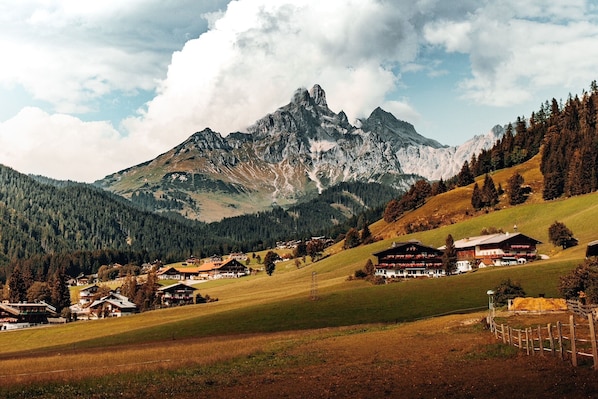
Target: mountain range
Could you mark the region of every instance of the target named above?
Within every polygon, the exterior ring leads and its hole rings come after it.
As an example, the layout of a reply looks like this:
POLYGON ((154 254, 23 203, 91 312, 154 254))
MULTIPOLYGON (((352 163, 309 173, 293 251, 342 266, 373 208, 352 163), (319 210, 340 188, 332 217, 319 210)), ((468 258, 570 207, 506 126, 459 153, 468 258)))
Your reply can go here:
POLYGON ((460 146, 446 146, 420 135, 411 124, 399 120, 378 106, 368 118, 356 120, 352 125, 343 111, 335 113, 328 107, 325 91, 317 84, 309 90, 302 88, 293 93, 290 103, 259 119, 244 132, 232 132, 224 137, 208 128, 193 134, 181 144, 151 160, 110 175, 93 184, 127 198, 151 211, 175 211, 188 218, 208 222, 269 209, 275 204, 285 207, 312 199, 326 189, 344 182, 379 183, 404 192, 416 179, 438 180, 456 175, 465 161, 482 150, 491 147, 504 133, 504 129, 498 125, 485 135, 477 136, 460 146))

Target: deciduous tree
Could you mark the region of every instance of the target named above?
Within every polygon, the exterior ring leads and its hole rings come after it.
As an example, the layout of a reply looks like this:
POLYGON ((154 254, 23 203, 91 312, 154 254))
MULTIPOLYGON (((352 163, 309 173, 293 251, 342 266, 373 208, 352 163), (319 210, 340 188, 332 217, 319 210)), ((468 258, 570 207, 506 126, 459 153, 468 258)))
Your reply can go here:
POLYGON ((270 276, 272 275, 275 270, 275 263, 279 258, 278 254, 272 251, 268 251, 264 258, 264 264, 266 273, 270 276))
POLYGON ((550 242, 557 246, 561 246, 564 250, 573 244, 575 240, 574 239, 573 233, 565 224, 561 222, 555 221, 549 228, 548 233, 550 242))

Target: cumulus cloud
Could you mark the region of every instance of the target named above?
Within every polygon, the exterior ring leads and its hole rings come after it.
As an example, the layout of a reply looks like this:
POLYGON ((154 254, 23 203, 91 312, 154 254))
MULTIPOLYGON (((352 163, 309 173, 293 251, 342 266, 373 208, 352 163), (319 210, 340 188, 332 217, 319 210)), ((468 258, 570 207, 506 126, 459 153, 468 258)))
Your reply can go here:
POLYGON ((159 0, 103 1, 99 2, 24 0, 16 5, 13 1, 0 0, 0 48, 4 56, 0 67, 0 86, 21 85, 35 98, 52 104, 56 112, 83 113, 90 111, 95 105, 93 101, 114 91, 133 94, 138 90, 154 90, 157 80, 163 77, 172 52, 180 47, 187 39, 187 35, 197 36, 206 26, 206 21, 201 18, 201 13, 226 5, 226 0, 165 2, 159 0))
POLYGON ((377 106, 383 104, 388 93, 396 89, 399 79, 393 69, 416 59, 421 38, 419 25, 416 16, 421 16, 419 7, 400 7, 395 3, 372 0, 334 0, 323 2, 305 1, 231 1, 225 13, 210 16, 211 29, 196 39, 189 41, 181 51, 174 54, 165 80, 161 83, 157 95, 139 117, 129 119, 124 125, 128 131, 149 131, 153 137, 161 136, 165 145, 176 144, 195 131, 209 127, 225 135, 233 131, 244 130, 259 117, 289 102, 294 89, 320 84, 327 92, 329 106, 336 111, 344 110, 351 119, 366 116, 377 106))
MULTIPOLYGON (((402 81, 406 75, 429 79, 452 79, 454 91, 474 104, 505 105, 524 101, 539 90, 559 86, 577 92, 594 78, 598 62, 598 30, 595 7, 583 0, 547 2, 543 0, 462 0, 457 3, 437 0, 234 0, 219 0, 164 2, 160 0, 109 0, 100 2, 25 0, 17 2, 0 0, 0 48, 4 56, 0 68, 0 88, 18 84, 35 98, 53 105, 45 110, 28 108, 0 125, 0 161, 25 172, 89 181, 160 154, 206 126, 224 134, 245 129, 257 119, 288 102, 296 88, 319 84, 326 90, 328 103, 334 111, 345 110, 350 120, 368 115, 378 105, 404 120, 429 124, 433 110, 426 114, 415 108, 401 90, 413 89, 402 81), (136 91, 155 92, 155 97, 117 127, 108 122, 87 122, 64 113, 84 113, 101 106, 100 102, 120 94, 135 96, 136 91), (454 72, 442 59, 448 52, 469 56, 470 70, 454 72)), ((427 93, 432 92, 433 83, 427 82, 427 93)))
POLYGON ((105 177, 105 170, 118 170, 130 165, 130 156, 122 156, 127 153, 134 154, 138 145, 124 138, 107 122, 83 122, 78 118, 62 114, 49 114, 38 108, 28 107, 23 109, 14 117, 0 124, 0 158, 3 162, 22 173, 39 174, 59 179, 81 181, 91 181, 105 177))
POLYGON ((447 52, 458 52, 470 55, 471 76, 458 83, 463 97, 484 105, 503 106, 522 103, 532 98, 534 94, 543 89, 558 87, 564 87, 576 92, 585 87, 594 79, 598 61, 598 27, 588 14, 589 6, 585 1, 549 2, 535 0, 524 3, 512 0, 489 2, 464 19, 431 21, 424 29, 424 36, 430 44, 442 46, 447 52))

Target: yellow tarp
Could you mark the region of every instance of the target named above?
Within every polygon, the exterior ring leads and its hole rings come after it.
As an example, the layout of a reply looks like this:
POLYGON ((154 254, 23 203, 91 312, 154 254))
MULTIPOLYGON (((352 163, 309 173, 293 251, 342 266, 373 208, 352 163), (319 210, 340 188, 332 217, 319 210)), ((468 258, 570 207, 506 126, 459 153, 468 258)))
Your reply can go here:
POLYGON ((515 311, 567 311, 567 304, 565 299, 557 298, 514 298, 510 310, 515 311))

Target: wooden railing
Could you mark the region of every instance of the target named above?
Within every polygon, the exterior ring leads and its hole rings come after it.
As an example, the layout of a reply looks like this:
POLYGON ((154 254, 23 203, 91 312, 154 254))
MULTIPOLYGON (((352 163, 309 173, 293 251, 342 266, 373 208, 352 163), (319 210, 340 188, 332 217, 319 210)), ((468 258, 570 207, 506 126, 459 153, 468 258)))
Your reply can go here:
POLYGON ((589 305, 583 304, 578 300, 573 300, 569 299, 565 302, 567 302, 567 306, 568 310, 575 314, 580 316, 587 317, 587 315, 593 312, 598 307, 595 305, 589 305))
POLYGON ((516 329, 504 324, 497 324, 494 319, 490 319, 490 328, 496 338, 506 344, 516 347, 521 351, 533 356, 537 355, 544 356, 548 353, 553 356, 557 356, 563 360, 570 360, 573 366, 578 366, 578 358, 592 358, 594 370, 598 370, 598 354, 595 323, 592 311, 587 316, 587 324, 583 323, 575 324, 574 315, 570 315, 568 325, 557 321, 555 324, 549 323, 545 326, 530 327, 522 329, 516 329))

